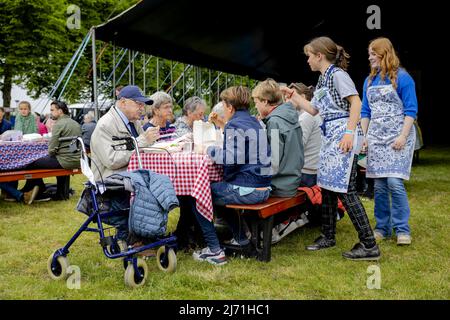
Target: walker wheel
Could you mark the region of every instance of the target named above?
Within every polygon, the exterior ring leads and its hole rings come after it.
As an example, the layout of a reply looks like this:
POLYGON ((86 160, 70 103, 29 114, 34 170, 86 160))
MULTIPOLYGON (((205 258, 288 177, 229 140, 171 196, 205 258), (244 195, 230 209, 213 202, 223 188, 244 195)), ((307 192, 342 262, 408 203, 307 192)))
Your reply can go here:
POLYGON ((163 246, 158 249, 156 259, 157 264, 159 269, 165 272, 172 273, 176 271, 177 263, 177 258, 175 253, 173 249, 171 248, 166 252, 166 248, 167 247, 163 246))
POLYGON ((126 269, 124 277, 125 283, 128 286, 132 288, 137 288, 143 286, 147 277, 148 273, 148 267, 145 261, 141 258, 137 258, 137 267, 139 271, 140 275, 136 272, 135 271, 133 263, 132 264, 131 260, 126 269))
POLYGON ((57 250, 56 250, 49 256, 47 266, 47 270, 51 278, 55 280, 63 280, 67 278, 68 276, 67 269, 68 269, 70 265, 69 264, 68 258, 63 256, 58 256, 57 259, 54 259, 55 253, 56 255, 57 250))

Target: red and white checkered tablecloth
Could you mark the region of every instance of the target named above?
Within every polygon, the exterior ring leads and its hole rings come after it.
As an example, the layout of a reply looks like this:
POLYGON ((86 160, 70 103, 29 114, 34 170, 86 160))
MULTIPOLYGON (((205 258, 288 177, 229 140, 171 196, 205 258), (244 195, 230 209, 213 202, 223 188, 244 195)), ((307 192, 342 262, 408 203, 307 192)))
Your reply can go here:
MULTIPOLYGON (((197 210, 208 220, 212 222, 213 216, 213 209, 210 184, 211 181, 219 181, 223 179, 223 171, 222 166, 214 163, 208 155, 181 152, 179 153, 171 153, 171 155, 164 153, 141 153, 141 158, 143 169, 148 169, 158 173, 169 176, 172 182, 177 195, 189 195, 196 199, 197 210)), ((128 172, 139 169, 138 159, 134 153, 128 165, 128 172)))

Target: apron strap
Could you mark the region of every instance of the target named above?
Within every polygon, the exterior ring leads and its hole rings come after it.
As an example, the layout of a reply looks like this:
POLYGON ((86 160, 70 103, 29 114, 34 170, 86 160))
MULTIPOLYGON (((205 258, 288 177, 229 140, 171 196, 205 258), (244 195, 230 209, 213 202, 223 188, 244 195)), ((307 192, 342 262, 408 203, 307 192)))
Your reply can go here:
POLYGON ((344 118, 348 118, 349 116, 347 115, 345 116, 340 116, 332 118, 324 119, 321 125, 320 126, 320 127, 322 130, 324 136, 326 136, 326 123, 329 122, 340 119, 344 118))

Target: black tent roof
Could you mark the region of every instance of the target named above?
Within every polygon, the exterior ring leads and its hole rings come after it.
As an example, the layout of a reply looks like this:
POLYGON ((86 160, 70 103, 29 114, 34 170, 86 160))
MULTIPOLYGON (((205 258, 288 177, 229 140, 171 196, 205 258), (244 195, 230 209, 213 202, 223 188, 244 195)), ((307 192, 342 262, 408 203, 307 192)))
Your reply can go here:
POLYGON ((314 37, 325 35, 329 36, 348 51, 351 56, 349 72, 359 89, 368 73, 367 47, 370 40, 380 36, 386 36, 392 40, 403 64, 416 80, 419 98, 422 103, 429 105, 436 101, 432 93, 431 83, 439 72, 438 59, 426 58, 440 45, 432 38, 439 38, 444 29, 445 12, 439 3, 435 4, 429 1, 425 4, 407 1, 294 1, 273 1, 269 4, 259 1, 231 0, 221 1, 155 0, 145 0, 102 25, 96 27, 96 38, 112 42, 119 46, 174 60, 235 74, 246 75, 256 79, 271 77, 280 82, 302 81, 308 84, 315 84, 318 75, 310 71, 303 53, 303 46, 314 37), (371 14, 366 11, 370 5, 378 5, 381 10, 381 30, 370 30, 367 26, 367 20, 371 14), (431 18, 428 23, 423 20, 431 18))
POLYGON ((390 37, 403 56, 409 55, 411 49, 416 50, 417 31, 424 28, 419 19, 426 13, 419 7, 403 2, 405 6, 401 10, 401 20, 398 15, 398 2, 390 1, 367 1, 351 2, 337 1, 273 2, 270 6, 260 2, 230 0, 221 2, 212 1, 162 0, 145 0, 104 24, 97 27, 97 38, 106 41, 112 41, 117 45, 170 59, 236 74, 248 75, 258 79, 270 76, 282 81, 292 81, 309 74, 303 53, 303 45, 316 36, 327 35, 349 50, 356 62, 364 61, 364 72, 368 72, 367 55, 367 47, 369 40, 382 35, 390 37), (367 8, 373 4, 378 4, 381 10, 382 30, 369 30, 366 25, 368 17, 367 8))

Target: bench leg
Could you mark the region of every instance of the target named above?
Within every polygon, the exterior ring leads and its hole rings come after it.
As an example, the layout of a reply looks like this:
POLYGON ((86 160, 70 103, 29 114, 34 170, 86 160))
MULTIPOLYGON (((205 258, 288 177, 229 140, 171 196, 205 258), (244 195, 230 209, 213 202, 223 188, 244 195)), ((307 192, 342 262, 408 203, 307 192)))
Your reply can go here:
POLYGON ((69 199, 70 183, 70 176, 58 176, 57 179, 57 193, 56 197, 63 200, 67 200, 69 199))
POLYGON ((256 257, 259 257, 261 253, 261 234, 259 226, 260 225, 259 220, 258 218, 253 216, 254 217, 248 217, 248 221, 250 222, 250 226, 251 238, 250 240, 253 246, 255 251, 254 253, 256 257))
POLYGON ((250 225, 251 231, 251 241, 254 247, 256 252, 256 256, 259 261, 269 262, 271 259, 271 249, 272 231, 274 218, 272 216, 266 219, 262 219, 257 216, 253 216, 255 217, 251 217, 251 221, 250 225))
POLYGON ((271 216, 270 217, 262 220, 261 225, 262 223, 263 239, 263 245, 261 255, 259 255, 259 260, 266 262, 269 262, 271 259, 271 253, 272 235, 272 231, 274 218, 275 217, 271 216))

